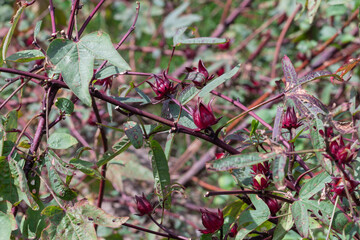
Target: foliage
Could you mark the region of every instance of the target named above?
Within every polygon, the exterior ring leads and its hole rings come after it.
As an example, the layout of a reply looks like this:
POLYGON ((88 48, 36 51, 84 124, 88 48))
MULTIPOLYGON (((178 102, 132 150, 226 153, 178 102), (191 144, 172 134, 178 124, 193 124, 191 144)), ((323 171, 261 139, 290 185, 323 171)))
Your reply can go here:
POLYGON ((299 239, 360 239, 359 148, 360 123, 359 86, 359 3, 355 1, 290 0, 270 1, 231 0, 225 1, 107 1, 19 1, 14 4, 4 1, 0 10, 1 41, 0 50, 0 167, 0 239, 161 239, 299 239))

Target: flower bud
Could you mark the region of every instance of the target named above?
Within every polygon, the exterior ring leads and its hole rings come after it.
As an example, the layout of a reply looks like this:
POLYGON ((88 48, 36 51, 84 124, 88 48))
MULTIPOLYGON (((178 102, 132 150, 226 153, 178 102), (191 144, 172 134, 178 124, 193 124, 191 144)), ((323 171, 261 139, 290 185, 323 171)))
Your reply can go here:
POLYGON ((156 75, 154 76, 155 80, 155 84, 150 83, 152 82, 147 81, 147 82, 151 87, 157 96, 157 97, 154 98, 157 100, 161 100, 168 97, 167 96, 175 92, 176 86, 174 87, 172 81, 171 83, 165 73, 164 71, 161 77, 160 77, 156 75))
MULTIPOLYGON (((332 177, 333 181, 334 182, 330 183, 331 188, 331 192, 334 192, 334 199, 338 196, 346 196, 345 185, 342 178, 340 177, 332 177)), ((350 194, 353 192, 360 183, 359 181, 351 180, 349 179, 348 181, 346 178, 345 183, 346 181, 346 186, 350 194)))
POLYGON ((329 150, 331 154, 335 161, 337 161, 341 164, 343 164, 348 163, 352 161, 356 155, 356 149, 352 149, 350 144, 347 144, 346 147, 342 137, 341 135, 340 138, 335 140, 331 141, 329 145, 329 150))
POLYGON ((225 157, 226 154, 224 153, 216 153, 215 156, 216 159, 220 159, 225 157))
POLYGON ((268 174, 270 170, 270 168, 268 163, 267 161, 265 162, 260 163, 253 165, 252 166, 253 174, 259 174, 259 173, 261 174, 268 175, 268 174))
POLYGON ((262 190, 266 188, 268 185, 268 178, 263 174, 256 174, 258 175, 254 176, 253 181, 253 185, 254 189, 258 190, 262 190))
POLYGON ((205 86, 207 82, 213 79, 214 78, 214 74, 210 76, 201 59, 200 61, 199 59, 198 68, 195 67, 191 68, 187 68, 185 69, 189 72, 188 73, 186 77, 186 80, 191 80, 194 84, 196 87, 201 88, 205 86))
POLYGON ((280 209, 281 208, 276 199, 270 198, 266 198, 268 197, 264 198, 264 202, 266 203, 269 208, 270 211, 272 215, 275 215, 280 209))
POLYGON ((236 222, 230 230, 228 234, 228 236, 233 238, 236 237, 236 236, 238 232, 238 228, 237 230, 238 226, 238 224, 237 226, 236 222))
POLYGON ((295 112, 294 107, 287 107, 287 109, 284 117, 283 120, 282 128, 285 128, 290 130, 292 128, 296 129, 297 128, 303 124, 300 122, 298 122, 297 117, 295 112))
POLYGON ((230 48, 231 42, 230 44, 230 39, 226 39, 228 40, 224 43, 220 44, 217 45, 220 50, 228 50, 230 48))
POLYGON ((224 222, 223 213, 218 208, 218 213, 214 213, 209 211, 205 209, 201 209, 202 217, 202 222, 204 226, 207 229, 201 230, 200 231, 201 233, 206 234, 213 233, 220 229, 223 226, 224 222))
POLYGON ((143 192, 142 196, 135 196, 135 200, 137 205, 137 209, 139 212, 138 216, 142 216, 146 214, 151 214, 153 211, 153 207, 149 201, 148 201, 143 192))
POLYGON ((208 106, 206 106, 200 101, 194 111, 191 108, 193 120, 198 129, 201 130, 205 129, 217 123, 220 119, 221 118, 216 119, 214 115, 213 111, 211 107, 211 102, 212 104, 213 99, 209 102, 208 106))

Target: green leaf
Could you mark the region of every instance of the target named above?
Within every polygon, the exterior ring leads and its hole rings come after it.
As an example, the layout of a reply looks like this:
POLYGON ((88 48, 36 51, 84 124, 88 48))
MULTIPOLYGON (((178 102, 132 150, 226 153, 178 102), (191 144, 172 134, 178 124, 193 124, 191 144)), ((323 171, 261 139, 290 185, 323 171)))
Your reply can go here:
POLYGON ((285 188, 284 182, 285 178, 285 168, 287 160, 287 156, 283 154, 280 154, 275 157, 273 162, 272 164, 273 180, 275 185, 278 190, 284 190, 285 188))
POLYGON ((244 239, 248 234, 269 219, 270 215, 270 211, 268 207, 263 200, 258 197, 258 196, 254 194, 250 194, 249 197, 256 210, 250 210, 242 212, 241 216, 238 223, 239 225, 243 225, 247 223, 251 223, 241 228, 239 231, 236 236, 236 240, 244 239))
POLYGON ((345 239, 354 239, 354 236, 358 233, 360 232, 360 227, 358 222, 354 223, 355 222, 349 222, 351 223, 347 223, 344 228, 342 233, 343 233, 344 240, 345 239))
MULTIPOLYGON (((5 131, 9 131, 13 129, 16 129, 18 125, 18 111, 14 110, 12 111, 11 111, 7 114, 5 124, 5 131)), ((10 141, 15 142, 17 138, 17 133, 9 132, 10 133, 6 133, 6 140, 10 141)))
MULTIPOLYGON (((176 104, 171 103, 167 101, 165 101, 163 105, 162 114, 162 116, 168 119, 172 119, 177 120, 179 116, 180 111, 180 107, 176 104)), ((192 116, 184 110, 182 110, 181 113, 180 117, 178 122, 179 124, 192 129, 196 129, 198 127, 194 124, 192 116)))
POLYGON ((128 137, 132 145, 137 149, 141 148, 143 144, 143 133, 140 127, 136 122, 132 121, 129 121, 124 124, 124 128, 126 136, 128 137))
POLYGON ((315 17, 316 13, 317 12, 321 2, 321 0, 309 0, 307 1, 308 17, 309 22, 311 25, 315 17))
POLYGON ((169 133, 167 137, 165 148, 164 152, 167 160, 169 161, 169 159, 173 143, 174 139, 175 133, 169 133))
POLYGON ((5 156, 0 156, 0 173, 1 171, 0 180, 0 201, 6 200, 13 204, 18 204, 22 199, 29 206, 34 209, 39 208, 32 197, 28 188, 27 181, 22 169, 15 160, 11 158, 9 162, 5 156))
POLYGON ((178 46, 182 44, 187 45, 212 45, 226 43, 227 41, 227 39, 226 38, 222 38, 204 37, 197 37, 199 38, 195 38, 185 39, 181 40, 177 45, 178 46))
POLYGON ((176 33, 177 29, 178 29, 185 26, 189 26, 193 23, 202 20, 201 16, 194 14, 189 14, 182 16, 181 15, 187 8, 188 7, 190 3, 186 1, 183 2, 183 3, 166 16, 163 22, 163 26, 166 39, 167 38, 173 37, 176 33))
POLYGON ((299 193, 299 197, 303 200, 309 199, 311 197, 315 194, 321 191, 325 186, 325 184, 332 181, 331 177, 327 172, 323 172, 310 179, 301 189, 299 193))
POLYGON ((64 114, 69 114, 73 113, 74 109, 74 105, 73 102, 66 98, 57 98, 55 105, 60 111, 66 113, 64 114))
POLYGON ((308 211, 306 207, 302 201, 296 201, 291 205, 291 209, 295 224, 297 229, 302 237, 307 238, 309 234, 309 220, 308 211))
POLYGON ((217 87, 222 84, 226 81, 230 79, 238 72, 240 68, 240 64, 239 64, 233 68, 233 69, 217 78, 213 80, 209 83, 203 88, 201 90, 199 94, 199 97, 202 98, 204 97, 213 90, 217 87))
MULTIPOLYGON (((311 127, 310 128, 311 142, 313 146, 314 149, 325 149, 326 145, 324 139, 321 135, 319 131, 321 130, 325 132, 323 123, 320 119, 316 118, 315 118, 313 122, 313 126, 311 127)), ((317 158, 317 159, 324 169, 330 174, 332 174, 332 164, 330 160, 330 159, 324 157, 322 152, 316 152, 315 154, 317 158)))
POLYGON ((183 89, 179 94, 178 99, 181 104, 184 105, 188 103, 190 101, 198 94, 200 90, 195 87, 191 85, 183 89))
POLYGON ((48 140, 48 144, 50 148, 55 149, 65 149, 69 148, 74 145, 78 143, 78 141, 68 133, 58 133, 54 132, 56 133, 51 134, 48 140))
POLYGON ((21 63, 29 62, 40 59, 44 59, 45 57, 43 53, 39 50, 22 50, 24 51, 20 51, 14 54, 13 54, 7 58, 6 57, 6 61, 21 63))
POLYGON ((123 72, 124 71, 115 66, 107 66, 103 68, 100 71, 95 74, 95 79, 99 79, 99 80, 107 78, 111 76, 119 74, 123 72))
POLYGON ((265 154, 263 153, 258 153, 254 152, 256 153, 249 153, 236 155, 232 155, 215 161, 207 164, 207 168, 210 170, 219 171, 227 171, 235 169, 237 169, 267 161, 273 158, 277 155, 280 154, 274 152, 265 154))
POLYGON ((228 39, 224 38, 206 37, 191 38, 187 38, 184 34, 187 29, 192 29, 188 27, 182 27, 178 29, 177 30, 173 38, 173 47, 180 46, 181 44, 188 45, 206 45, 219 44, 226 43, 228 39))
POLYGON ((34 30, 34 39, 36 39, 38 34, 40 31, 42 23, 42 20, 41 20, 37 22, 35 27, 34 30))
POLYGON ((77 193, 71 189, 63 182, 55 168, 52 164, 52 162, 49 156, 50 155, 45 155, 44 160, 47 168, 49 180, 51 188, 58 197, 64 200, 70 200, 74 199, 77 195, 77 193))
POLYGON ((0 240, 9 240, 11 235, 12 229, 12 224, 11 219, 8 214, 5 213, 0 211, 0 230, 1 234, 0 235, 0 240))
POLYGON ((153 174, 155 182, 155 186, 159 195, 160 202, 164 202, 164 205, 166 209, 170 209, 171 205, 171 200, 170 195, 167 195, 168 191, 167 187, 170 187, 170 176, 169 171, 168 162, 164 153, 159 143, 155 140, 151 140, 150 142, 150 146, 151 150, 149 152, 149 156, 151 156, 152 167, 153 169, 153 174))
POLYGON ((21 191, 22 195, 21 199, 25 201, 25 203, 29 206, 34 210, 40 209, 38 205, 33 198, 33 197, 29 189, 27 179, 24 172, 22 167, 20 166, 18 162, 11 158, 9 162, 10 167, 12 170, 12 176, 15 177, 14 181, 15 185, 17 185, 19 190, 21 191))
POLYGON ((291 214, 291 210, 290 205, 289 203, 284 203, 280 211, 284 216, 280 218, 276 226, 272 240, 281 240, 292 227, 294 223, 293 218, 291 214))
POLYGON ((55 169, 55 170, 62 174, 69 176, 73 175, 73 171, 67 162, 63 161, 55 152, 50 149, 48 151, 48 155, 50 162, 51 160, 51 164, 55 169))
POLYGON ((77 42, 61 39, 55 39, 49 46, 47 52, 49 59, 54 66, 54 69, 60 71, 65 82, 78 98, 87 105, 91 107, 91 98, 89 92, 89 83, 93 75, 94 61, 95 59, 106 60, 123 71, 131 69, 126 62, 114 48, 108 34, 100 32, 94 32, 83 37, 77 42))
POLYGON ((118 142, 114 144, 113 148, 115 152, 114 153, 110 152, 105 153, 103 157, 97 162, 97 166, 99 167, 106 164, 115 157, 128 149, 131 145, 131 143, 129 139, 125 136, 123 136, 118 142))
POLYGON ((290 59, 285 55, 282 60, 282 68, 286 82, 286 89, 289 89, 297 85, 297 74, 293 65, 290 59))
POLYGON ((75 204, 73 207, 68 207, 65 211, 56 207, 52 206, 45 208, 43 214, 49 217, 50 224, 42 233, 41 238, 54 240, 58 239, 89 240, 97 240, 94 224, 114 228, 118 228, 129 219, 126 217, 115 217, 105 212, 101 209, 89 204, 87 200, 83 199, 75 204), (52 208, 49 211, 48 208, 52 208))
POLYGON ((124 97, 115 97, 113 98, 121 102, 126 103, 136 103, 147 104, 147 101, 143 99, 145 98, 140 98, 124 97))
POLYGON ((39 210, 35 211, 30 208, 28 208, 25 215, 22 219, 20 226, 21 233, 23 238, 26 239, 40 239, 41 235, 41 233, 46 227, 47 226, 46 221, 46 216, 41 215, 41 210, 39 210))
POLYGON ((18 22, 23 12, 26 7, 26 3, 21 3, 20 1, 19 6, 20 6, 17 10, 15 14, 12 18, 12 23, 10 28, 6 35, 3 39, 0 46, 1 55, 0 56, 0 66, 3 65, 5 58, 6 60, 7 51, 9 46, 14 32, 16 28, 18 22))
POLYGON ((74 158, 69 161, 69 162, 72 166, 73 167, 79 170, 85 174, 89 176, 93 176, 100 180, 102 177, 100 173, 95 169, 93 169, 94 165, 93 163, 79 159, 75 158, 74 158))
MULTIPOLYGON (((311 211, 316 217, 318 219, 326 225, 329 226, 334 206, 331 202, 327 200, 327 201, 309 200, 302 200, 301 202, 305 205, 307 209, 311 211)), ((348 221, 344 214, 338 209, 336 209, 332 225, 332 228, 336 230, 337 231, 342 231, 344 227, 348 222, 348 221)))
POLYGON ((111 168, 112 168, 116 169, 115 174, 119 175, 124 178, 132 179, 151 182, 153 181, 153 175, 152 171, 148 168, 144 166, 138 161, 140 160, 135 157, 131 157, 133 156, 128 154, 124 154, 124 157, 120 157, 117 159, 112 160, 109 164, 111 164, 111 168))
POLYGON ((252 136, 254 134, 258 127, 259 123, 259 121, 255 119, 253 121, 252 119, 251 128, 250 136, 252 136))
POLYGON ((144 101, 145 102, 141 104, 144 105, 142 104, 147 104, 151 103, 151 99, 142 91, 138 88, 134 87, 136 88, 134 88, 135 90, 141 97, 144 101))

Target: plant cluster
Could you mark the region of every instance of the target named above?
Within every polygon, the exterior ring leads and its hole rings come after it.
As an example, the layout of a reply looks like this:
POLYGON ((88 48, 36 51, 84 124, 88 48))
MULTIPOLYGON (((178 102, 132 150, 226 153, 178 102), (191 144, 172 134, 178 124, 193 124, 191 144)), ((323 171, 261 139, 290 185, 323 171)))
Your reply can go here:
MULTIPOLYGON (((6 26, 0 48, 0 186, 0 239, 136 239, 220 239, 360 239, 360 195, 358 190, 360 171, 359 137, 360 131, 359 74, 359 3, 343 1, 299 1, 291 1, 292 7, 286 10, 287 1, 209 1, 205 3, 150 1, 132 3, 100 0, 95 4, 90 1, 32 1, 16 1, 10 24, 6 26), (190 13, 192 6, 205 14, 215 12, 217 23, 211 27, 212 19, 203 19, 207 24, 198 32, 191 25, 201 20, 199 15, 190 13), (112 42, 113 34, 94 28, 102 26, 111 33, 117 20, 122 23, 122 38, 115 46, 112 42), (254 31, 247 31, 240 43, 235 38, 250 29, 237 29, 247 24, 256 25, 261 14, 272 16, 254 31), (318 25, 317 18, 331 25, 321 29, 322 33, 314 44, 307 39, 318 25), (35 24, 29 23, 33 8, 44 9, 48 8, 49 17, 37 16, 35 24), (295 50, 280 51, 283 45, 296 46, 295 50), (154 26, 154 19, 160 21, 158 30, 154 26), (322 15, 331 16, 330 20, 323 19, 322 15), (152 58, 144 54, 150 49, 152 58), (238 61, 238 52, 245 58, 238 61), (70 12, 66 19, 63 9, 70 12), (249 43, 258 37, 256 45, 249 43), (283 53, 281 64, 276 63, 283 53), (281 65, 282 74, 276 72, 281 65), (338 29, 332 35, 330 29, 338 29), (217 12, 218 4, 223 11, 217 12), (273 49, 269 55, 267 48, 273 49)), ((13 9, 7 2, 3 9, 13 9)))

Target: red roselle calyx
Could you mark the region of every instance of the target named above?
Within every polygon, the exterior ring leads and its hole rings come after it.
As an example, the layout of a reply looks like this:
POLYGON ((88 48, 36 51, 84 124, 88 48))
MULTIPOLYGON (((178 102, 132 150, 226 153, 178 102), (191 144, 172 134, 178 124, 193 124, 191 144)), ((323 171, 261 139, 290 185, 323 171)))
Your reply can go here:
POLYGON ((356 150, 351 148, 351 147, 350 143, 346 145, 345 144, 341 135, 340 138, 337 139, 330 142, 329 146, 329 150, 334 160, 339 162, 341 164, 345 164, 351 162, 354 158, 356 154, 356 150))
POLYGON ((186 80, 191 80, 194 84, 196 87, 201 88, 205 86, 207 82, 213 79, 215 75, 209 75, 209 74, 202 61, 203 60, 199 60, 198 67, 198 68, 195 67, 191 68, 187 68, 185 69, 189 72, 188 73, 186 77, 186 80))
POLYGON ((285 115, 283 119, 282 128, 290 129, 294 128, 295 129, 302 125, 302 123, 300 122, 298 122, 297 117, 295 112, 294 107, 287 107, 287 109, 285 115))
POLYGON ((229 49, 231 44, 230 39, 226 39, 228 40, 224 43, 220 44, 217 45, 220 50, 228 50, 229 49))
MULTIPOLYGON (((331 191, 340 196, 345 196, 345 188, 343 180, 341 177, 332 177, 333 182, 329 184, 332 188, 331 191)), ((355 189, 360 183, 359 181, 351 180, 345 180, 349 193, 352 193, 355 189)))
POLYGON ((155 80, 155 84, 150 83, 152 82, 147 81, 147 82, 151 87, 157 96, 154 98, 157 100, 161 100, 166 98, 170 95, 173 94, 176 88, 176 86, 174 86, 172 82, 171 83, 165 73, 164 71, 161 77, 154 75, 155 80))
POLYGON ((153 212, 153 207, 149 201, 148 201, 143 192, 142 196, 135 196, 135 200, 137 205, 137 209, 139 212, 139 214, 137 215, 141 216, 145 215, 150 214, 153 212))
POLYGON ((237 226, 236 222, 230 230, 228 234, 228 236, 233 238, 236 237, 236 236, 238 232, 238 228, 237 230, 238 226, 238 224, 237 226))
POLYGON ((253 170, 252 174, 261 174, 268 175, 270 170, 269 164, 266 160, 266 162, 259 163, 254 165, 252 165, 252 170, 253 170))
POLYGON ((220 159, 225 157, 226 154, 224 153, 216 153, 215 156, 216 159, 220 159))
POLYGON ((221 117, 217 119, 215 117, 213 111, 211 107, 211 102, 212 104, 213 98, 206 107, 200 100, 198 103, 198 104, 194 110, 192 109, 189 110, 192 112, 193 121, 200 131, 201 130, 205 129, 217 123, 221 118, 221 117))
MULTIPOLYGON (((340 177, 332 177, 333 181, 333 182, 329 184, 331 187, 331 192, 335 192, 334 193, 333 199, 334 199, 338 196, 346 196, 345 186, 342 178, 340 177)), ((350 194, 353 192, 360 183, 359 181, 351 180, 347 180, 347 179, 345 180, 347 188, 350 194)))
MULTIPOLYGON (((107 77, 103 79, 96 79, 95 83, 93 84, 95 85, 99 85, 105 87, 105 90, 109 88, 111 88, 112 84, 112 76, 108 76, 110 77, 107 77)), ((96 71, 94 68, 93 72, 94 70, 94 75, 96 71)))
POLYGON ((268 178, 263 174, 258 174, 254 176, 253 181, 253 185, 254 189, 258 190, 262 190, 266 188, 268 185, 268 178))
POLYGON ((224 222, 223 214, 221 210, 219 209, 218 208, 218 213, 214 213, 209 211, 206 209, 200 209, 200 210, 202 214, 202 222, 204 226, 207 229, 202 230, 198 230, 202 233, 205 234, 213 233, 220 229, 223 226, 224 222))
POLYGON ((270 198, 265 197, 264 200, 264 201, 267 205, 268 206, 270 211, 272 215, 275 215, 280 209, 281 208, 276 199, 270 198))

